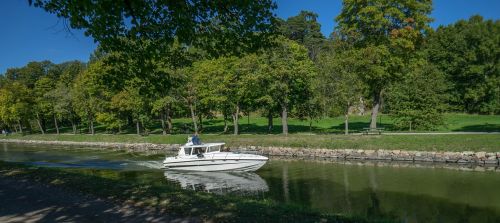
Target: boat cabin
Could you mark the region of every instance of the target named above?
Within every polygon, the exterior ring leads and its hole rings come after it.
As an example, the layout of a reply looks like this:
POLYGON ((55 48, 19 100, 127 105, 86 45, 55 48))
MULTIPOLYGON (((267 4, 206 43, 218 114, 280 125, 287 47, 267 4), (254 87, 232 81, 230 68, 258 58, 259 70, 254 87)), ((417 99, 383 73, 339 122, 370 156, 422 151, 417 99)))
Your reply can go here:
POLYGON ((206 153, 219 152, 224 149, 224 144, 226 143, 205 143, 207 144, 193 145, 189 145, 181 146, 178 153, 178 156, 203 155, 202 154, 206 153))

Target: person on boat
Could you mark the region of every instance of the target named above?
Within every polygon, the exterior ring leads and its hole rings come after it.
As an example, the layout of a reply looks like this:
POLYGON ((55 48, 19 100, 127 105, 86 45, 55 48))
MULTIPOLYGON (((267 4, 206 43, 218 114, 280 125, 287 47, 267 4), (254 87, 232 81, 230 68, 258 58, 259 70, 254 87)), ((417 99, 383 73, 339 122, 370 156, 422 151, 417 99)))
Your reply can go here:
POLYGON ((202 144, 200 139, 197 134, 195 134, 193 135, 191 140, 192 140, 193 145, 200 145, 202 144))

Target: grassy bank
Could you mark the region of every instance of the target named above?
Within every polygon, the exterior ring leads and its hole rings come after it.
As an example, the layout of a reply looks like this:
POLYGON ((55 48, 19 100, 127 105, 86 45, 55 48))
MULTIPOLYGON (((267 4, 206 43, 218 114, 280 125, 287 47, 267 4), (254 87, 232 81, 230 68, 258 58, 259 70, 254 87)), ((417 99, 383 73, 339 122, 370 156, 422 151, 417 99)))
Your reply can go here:
MULTIPOLYGON (((479 115, 451 113, 444 115, 444 125, 438 126, 435 131, 442 132, 454 132, 458 131, 469 132, 500 132, 500 115, 479 115)), ((333 118, 324 118, 312 121, 293 118, 289 118, 289 133, 315 133, 319 134, 332 133, 343 133, 344 129, 344 121, 343 117, 337 117, 333 118)), ((267 118, 262 117, 258 114, 251 114, 250 117, 244 116, 239 120, 240 132, 244 134, 268 134, 267 118)), ((212 119, 203 119, 202 126, 202 133, 217 134, 223 133, 224 127, 224 120, 220 117, 216 117, 212 119)), ((359 132, 370 125, 370 115, 359 116, 357 115, 351 115, 349 126, 351 132, 359 132)), ((192 123, 190 118, 175 118, 173 121, 173 132, 176 134, 183 134, 192 132, 192 123)), ((393 123, 394 121, 390 115, 379 115, 378 123, 379 127, 383 127, 387 131, 401 131, 394 128, 393 123)), ((155 120, 147 126, 151 134, 161 134, 161 126, 159 120, 155 120)), ((273 122, 275 126, 270 133, 275 134, 281 133, 282 129, 280 117, 276 117, 273 122)), ((68 123, 60 123, 62 133, 68 133, 73 132, 68 123)), ((136 132, 135 125, 123 128, 123 134, 133 134, 136 132)), ((96 129, 97 133, 106 133, 105 126, 97 124, 96 129)), ((89 130, 86 125, 81 125, 77 128, 80 133, 85 133, 89 130)), ((48 122, 48 133, 55 133, 56 131, 52 126, 52 122, 48 122)), ((228 122, 230 133, 232 130, 232 123, 228 122)))
MULTIPOLYGON (((291 134, 287 136, 279 135, 224 135, 206 134, 201 136, 203 142, 225 142, 230 146, 276 146, 300 148, 318 148, 341 149, 393 149, 427 151, 475 151, 500 152, 500 135, 496 134, 434 135, 386 135, 374 136, 352 135, 347 136, 343 135, 315 135, 291 134)), ((181 144, 185 142, 188 135, 184 134, 163 136, 159 135, 140 136, 134 135, 105 135, 101 134, 93 135, 55 135, 51 134, 41 135, 28 135, 24 136, 15 134, 7 137, 1 135, 0 139, 44 140, 53 141, 105 142, 115 142, 138 143, 143 142, 165 144, 181 144)))
POLYGON ((280 205, 270 200, 257 200, 236 196, 221 196, 200 192, 180 190, 175 186, 160 182, 152 185, 136 181, 130 181, 119 178, 116 171, 96 170, 66 169, 33 167, 10 163, 0 162, 0 175, 16 179, 32 181, 44 184, 55 185, 73 191, 121 202, 127 202, 131 204, 154 208, 159 211, 175 216, 186 216, 199 217, 205 221, 222 222, 338 222, 366 222, 361 219, 340 216, 325 215, 298 207, 287 205, 280 205))

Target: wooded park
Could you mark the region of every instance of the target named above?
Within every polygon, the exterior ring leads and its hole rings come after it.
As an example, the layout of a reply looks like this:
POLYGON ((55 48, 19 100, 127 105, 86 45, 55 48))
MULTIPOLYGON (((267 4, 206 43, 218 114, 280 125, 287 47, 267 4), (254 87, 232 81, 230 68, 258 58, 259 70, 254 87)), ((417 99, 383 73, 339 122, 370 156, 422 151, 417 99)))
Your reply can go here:
MULTIPOLYGON (((336 26, 328 38, 322 34, 315 12, 304 11, 285 20, 277 18, 271 11, 277 6, 271 1, 254 1, 223 6, 216 4, 201 4, 198 0, 185 7, 205 7, 199 15, 180 6, 168 5, 173 12, 192 12, 183 16, 158 19, 154 11, 162 7, 147 4, 172 4, 124 1, 112 6, 96 1, 92 7, 71 7, 82 3, 37 0, 32 4, 68 20, 70 28, 82 29, 99 43, 98 49, 91 55, 88 62, 72 61, 56 64, 49 61, 33 61, 22 67, 10 68, 0 78, 0 128, 20 133, 58 133, 64 132, 95 134, 97 126, 104 132, 119 134, 133 129, 139 135, 148 134, 161 127, 161 134, 186 133, 241 133, 242 118, 251 116, 267 124, 254 133, 275 133, 276 118, 280 120, 281 133, 289 134, 289 119, 308 123, 310 129, 296 132, 309 132, 313 123, 334 126, 325 122, 339 116, 343 117, 344 125, 342 131, 325 131, 349 134, 349 116, 359 119, 371 114, 365 125, 355 127, 356 132, 363 128, 378 128, 381 112, 391 121, 390 131, 424 131, 441 130, 446 126, 445 113, 500 115, 500 21, 487 20, 478 15, 436 29, 430 28, 432 1, 371 1, 374 5, 345 0, 341 13, 335 18, 336 26), (205 131, 211 120, 223 127, 205 131)), ((484 131, 500 131, 500 125, 494 123, 484 131)))

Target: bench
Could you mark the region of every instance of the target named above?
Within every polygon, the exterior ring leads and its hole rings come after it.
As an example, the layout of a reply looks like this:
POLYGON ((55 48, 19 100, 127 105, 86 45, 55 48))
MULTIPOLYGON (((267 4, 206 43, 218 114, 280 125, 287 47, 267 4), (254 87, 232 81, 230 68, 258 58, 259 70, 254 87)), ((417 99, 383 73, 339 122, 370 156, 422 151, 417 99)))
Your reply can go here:
POLYGON ((365 135, 376 134, 381 135, 384 130, 384 128, 363 128, 363 132, 362 130, 363 135, 365 135))

